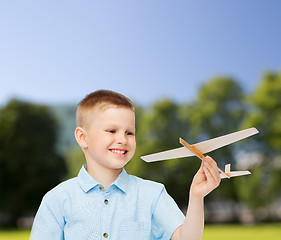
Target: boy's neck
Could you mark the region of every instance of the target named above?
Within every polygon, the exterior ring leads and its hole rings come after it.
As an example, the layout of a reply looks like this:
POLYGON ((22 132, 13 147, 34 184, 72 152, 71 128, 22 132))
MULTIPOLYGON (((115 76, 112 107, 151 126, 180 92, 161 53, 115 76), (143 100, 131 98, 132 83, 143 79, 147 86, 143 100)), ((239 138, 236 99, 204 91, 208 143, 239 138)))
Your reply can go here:
POLYGON ((105 169, 95 165, 94 167, 91 163, 87 163, 87 171, 94 179, 96 181, 101 184, 106 188, 104 189, 108 189, 111 184, 116 180, 122 171, 124 169, 115 169, 117 170, 109 169, 105 169))

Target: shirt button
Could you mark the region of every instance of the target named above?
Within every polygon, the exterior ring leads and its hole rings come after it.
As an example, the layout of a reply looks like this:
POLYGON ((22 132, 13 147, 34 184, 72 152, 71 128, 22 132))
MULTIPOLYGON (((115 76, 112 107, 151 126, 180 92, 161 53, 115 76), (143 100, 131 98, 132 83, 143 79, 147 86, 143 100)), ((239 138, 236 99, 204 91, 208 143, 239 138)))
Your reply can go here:
POLYGON ((110 202, 108 200, 104 200, 104 202, 106 205, 110 202))
POLYGON ((99 186, 99 189, 102 190, 105 188, 103 186, 99 186))
POLYGON ((108 238, 108 234, 106 233, 103 234, 104 238, 108 238))

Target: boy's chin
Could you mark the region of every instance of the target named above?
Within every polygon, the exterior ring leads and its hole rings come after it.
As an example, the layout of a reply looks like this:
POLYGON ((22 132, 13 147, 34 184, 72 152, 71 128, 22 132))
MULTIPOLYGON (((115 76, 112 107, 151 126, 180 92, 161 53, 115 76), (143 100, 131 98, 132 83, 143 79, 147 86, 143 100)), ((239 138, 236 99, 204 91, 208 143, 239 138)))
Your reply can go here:
POLYGON ((119 162, 121 161, 116 161, 116 160, 112 162, 111 167, 111 169, 116 170, 122 170, 130 160, 125 161, 125 158, 124 161, 119 162))
POLYGON ((121 164, 117 166, 116 165, 116 169, 123 169, 130 160, 126 161, 126 162, 121 164))

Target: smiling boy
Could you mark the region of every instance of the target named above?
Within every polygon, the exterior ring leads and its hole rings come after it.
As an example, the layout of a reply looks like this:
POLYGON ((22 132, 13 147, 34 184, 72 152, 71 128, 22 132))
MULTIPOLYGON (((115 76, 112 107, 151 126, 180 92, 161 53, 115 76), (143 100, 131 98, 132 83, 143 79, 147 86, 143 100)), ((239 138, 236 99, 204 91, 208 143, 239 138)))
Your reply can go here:
POLYGON ((204 197, 220 184, 220 179, 215 161, 208 156, 203 160, 200 168, 194 178, 190 189, 188 210, 185 218, 175 202, 168 194, 162 184, 146 180, 127 174, 124 167, 133 156, 136 148, 135 135, 135 117, 134 106, 128 98, 118 93, 105 90, 99 90, 88 95, 81 101, 77 109, 76 120, 75 138, 85 154, 87 164, 82 167, 77 177, 64 182, 47 193, 44 197, 36 215, 32 229, 31 240, 48 239, 87 240, 107 239, 116 240, 141 240, 164 239, 181 240, 185 239, 198 240, 202 238, 204 223, 204 197))

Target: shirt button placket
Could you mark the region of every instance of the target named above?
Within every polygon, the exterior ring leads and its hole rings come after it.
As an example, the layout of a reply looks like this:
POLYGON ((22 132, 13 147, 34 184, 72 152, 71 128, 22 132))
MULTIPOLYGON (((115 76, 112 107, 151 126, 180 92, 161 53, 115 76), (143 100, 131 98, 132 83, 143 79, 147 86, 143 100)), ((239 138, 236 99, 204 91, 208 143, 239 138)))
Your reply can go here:
MULTIPOLYGON (((108 238, 109 235, 107 235, 109 234, 105 232, 103 235, 104 238, 108 238)), ((105 206, 106 204, 107 206, 109 202, 106 198, 104 201, 105 206)), ((104 214, 107 216, 108 214, 109 213, 104 214)), ((107 210, 104 211, 107 212, 107 210)))
POLYGON ((110 195, 110 190, 105 190, 107 191, 103 191, 103 221, 102 219, 103 225, 103 238, 105 239, 109 239, 110 229, 110 224, 111 218, 109 202, 108 198, 111 194, 110 195))

